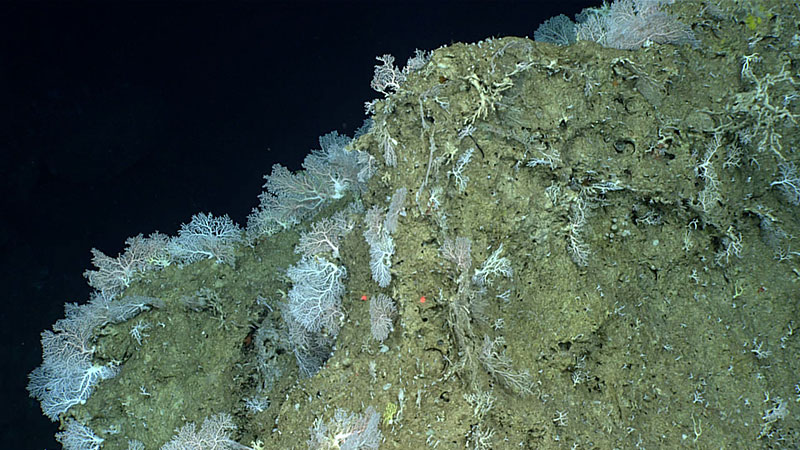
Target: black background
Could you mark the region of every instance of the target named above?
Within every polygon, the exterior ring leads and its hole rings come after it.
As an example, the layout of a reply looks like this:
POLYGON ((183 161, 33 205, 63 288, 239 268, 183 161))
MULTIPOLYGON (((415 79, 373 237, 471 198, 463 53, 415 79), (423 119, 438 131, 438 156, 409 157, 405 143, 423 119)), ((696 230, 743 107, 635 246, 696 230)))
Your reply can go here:
POLYGON ((171 235, 196 212, 226 213, 241 225, 258 200, 262 179, 278 161, 294 170, 321 135, 333 130, 350 135, 364 122, 364 102, 379 96, 369 88, 376 56, 390 53, 401 67, 416 48, 430 50, 455 42, 474 42, 493 36, 531 36, 542 21, 561 12, 571 17, 585 6, 598 6, 601 1, 571 0, 556 2, 430 2, 326 2, 196 3, 32 2, 0 4, 0 238, 0 267, 4 282, 0 332, 3 366, 0 377, 4 405, 0 427, 0 447, 18 449, 58 448, 53 438, 57 426, 42 415, 37 402, 26 395, 27 374, 42 361, 38 334, 62 316, 64 302, 84 302, 91 292, 81 274, 90 266, 90 248, 95 247, 114 257, 123 249, 125 238, 157 230, 171 235))

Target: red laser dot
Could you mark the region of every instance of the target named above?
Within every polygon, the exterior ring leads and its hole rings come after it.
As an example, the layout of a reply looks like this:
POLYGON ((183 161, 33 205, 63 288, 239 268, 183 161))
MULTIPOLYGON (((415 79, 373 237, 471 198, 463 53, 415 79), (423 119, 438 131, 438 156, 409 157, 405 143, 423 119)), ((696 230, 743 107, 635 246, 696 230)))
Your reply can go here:
POLYGON ((420 303, 424 303, 426 302, 426 298, 425 296, 421 296, 420 299, 420 303))
POLYGON ((367 300, 367 296, 366 295, 362 295, 361 299, 362 301, 366 301, 367 300))

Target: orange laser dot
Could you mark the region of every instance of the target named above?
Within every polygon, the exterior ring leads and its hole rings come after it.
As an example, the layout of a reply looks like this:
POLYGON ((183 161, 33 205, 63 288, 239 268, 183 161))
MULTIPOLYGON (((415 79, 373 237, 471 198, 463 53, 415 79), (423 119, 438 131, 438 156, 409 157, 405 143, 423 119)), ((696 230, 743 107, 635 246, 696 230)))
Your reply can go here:
POLYGON ((367 300, 367 296, 366 295, 362 295, 361 298, 362 301, 366 301, 367 300))
POLYGON ((421 296, 420 299, 420 303, 424 303, 426 302, 426 298, 425 296, 421 296))

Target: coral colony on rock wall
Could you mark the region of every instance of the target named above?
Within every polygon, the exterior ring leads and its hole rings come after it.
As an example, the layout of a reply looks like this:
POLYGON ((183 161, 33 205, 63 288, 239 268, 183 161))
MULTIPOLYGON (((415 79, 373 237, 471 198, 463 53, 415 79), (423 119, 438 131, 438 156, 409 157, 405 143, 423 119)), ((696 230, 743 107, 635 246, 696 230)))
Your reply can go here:
POLYGON ((62 423, 57 438, 66 449, 150 449, 599 448, 796 448, 800 443, 797 408, 799 361, 798 260, 798 88, 800 61, 799 8, 786 1, 617 0, 570 17, 550 18, 529 38, 505 37, 417 52, 400 68, 391 55, 379 56, 371 85, 381 97, 366 103, 368 120, 353 138, 333 132, 322 136, 297 173, 275 164, 243 230, 226 216, 198 213, 172 237, 157 233, 132 237, 116 258, 92 249, 94 268, 85 274, 95 292, 88 304, 67 304, 64 318, 42 333, 43 363, 30 374, 29 390, 48 418, 62 423))

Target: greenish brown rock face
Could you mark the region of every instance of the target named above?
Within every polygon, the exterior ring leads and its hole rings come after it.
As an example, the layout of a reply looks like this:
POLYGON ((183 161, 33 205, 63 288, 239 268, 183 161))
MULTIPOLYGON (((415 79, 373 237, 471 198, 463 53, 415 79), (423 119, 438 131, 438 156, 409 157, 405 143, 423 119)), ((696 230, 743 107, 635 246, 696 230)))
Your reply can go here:
POLYGON ((638 50, 617 50, 586 41, 560 46, 511 37, 441 47, 403 69, 379 62, 375 84, 387 95, 371 104, 372 126, 345 146, 353 165, 371 174, 343 185, 290 226, 249 227, 246 242, 237 243, 229 264, 208 259, 141 272, 121 294, 158 298, 165 304, 97 330, 95 360, 120 364, 119 375, 98 384, 89 400, 66 413, 104 437, 106 448, 126 448, 130 438, 159 449, 185 424, 228 412, 236 426, 229 438, 252 448, 322 448, 360 445, 367 448, 380 437, 380 448, 763 448, 798 446, 798 307, 800 212, 797 121, 800 48, 796 25, 800 12, 793 4, 778 1, 705 3, 686 0, 666 8, 694 31, 698 46, 652 44, 638 50), (326 305, 324 324, 313 329, 286 320, 298 280, 285 275, 302 254, 345 271, 343 293, 326 305), (350 227, 319 248, 309 244, 310 233, 337 215, 350 227), (370 300, 380 295, 383 312, 370 311, 370 300), (380 287, 375 271, 386 269, 390 279, 380 287), (304 377, 296 363, 301 359, 313 369, 304 377), (400 204, 390 198, 403 187, 407 192, 400 204))

